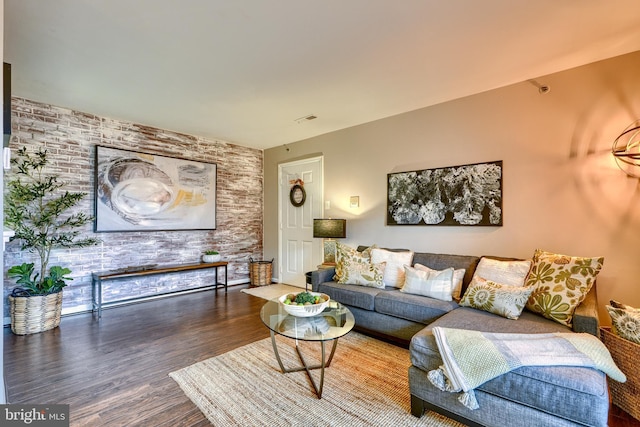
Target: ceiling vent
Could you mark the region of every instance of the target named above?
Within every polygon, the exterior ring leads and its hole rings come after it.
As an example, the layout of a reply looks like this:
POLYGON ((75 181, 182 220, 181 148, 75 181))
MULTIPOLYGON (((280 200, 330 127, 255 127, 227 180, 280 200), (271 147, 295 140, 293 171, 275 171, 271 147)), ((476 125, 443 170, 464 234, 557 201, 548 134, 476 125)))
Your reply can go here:
POLYGON ((317 118, 317 116, 310 114, 311 115, 304 116, 299 118, 294 121, 299 124, 304 123, 304 122, 313 120, 317 118))

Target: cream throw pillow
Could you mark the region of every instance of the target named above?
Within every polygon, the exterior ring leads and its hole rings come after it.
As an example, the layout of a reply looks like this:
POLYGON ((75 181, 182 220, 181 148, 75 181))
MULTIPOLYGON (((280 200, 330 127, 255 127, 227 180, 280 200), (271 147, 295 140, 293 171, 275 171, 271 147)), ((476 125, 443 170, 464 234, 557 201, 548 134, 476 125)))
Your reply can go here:
POLYGON ((403 286, 405 279, 405 275, 404 266, 411 266, 413 260, 414 252, 412 251, 394 252, 388 250, 377 248, 373 248, 371 251, 371 261, 373 264, 386 263, 383 279, 385 286, 389 286, 399 288, 403 286))
POLYGON ((526 278, 531 267, 532 260, 506 261, 497 260, 489 258, 482 257, 474 273, 474 278, 479 277, 504 285, 520 287, 524 286, 526 278))
MULTIPOLYGON (((464 269, 455 269, 453 274, 452 295, 452 299, 459 300, 461 296, 461 291, 464 277, 466 270, 464 269)), ((413 266, 416 269, 429 272, 436 272, 438 271, 418 263, 413 266)))
POLYGON ((454 269, 450 268, 440 271, 433 270, 429 271, 425 271, 407 266, 404 266, 405 278, 404 285, 399 291, 412 294, 425 296, 445 301, 452 301, 452 290, 454 269))

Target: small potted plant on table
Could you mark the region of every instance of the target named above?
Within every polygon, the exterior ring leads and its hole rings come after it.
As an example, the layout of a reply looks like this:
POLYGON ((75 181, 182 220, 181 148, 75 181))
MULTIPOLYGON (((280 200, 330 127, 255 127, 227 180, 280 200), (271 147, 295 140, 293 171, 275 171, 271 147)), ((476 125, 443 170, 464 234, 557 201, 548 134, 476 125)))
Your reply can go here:
POLYGON ((212 250, 206 250, 202 256, 202 261, 208 263, 221 261, 221 256, 218 251, 212 250))
POLYGON ((91 221, 92 217, 82 212, 70 212, 84 198, 87 193, 59 191, 65 184, 58 181, 58 176, 46 174, 47 158, 47 151, 42 149, 30 154, 23 146, 11 161, 12 169, 16 176, 7 182, 8 192, 5 198, 4 224, 15 232, 11 240, 21 240, 21 250, 37 254, 39 261, 39 270, 37 271, 34 263, 26 263, 10 267, 7 273, 8 277, 15 278, 17 286, 9 297, 12 332, 23 335, 45 331, 59 326, 62 303, 62 291, 70 277, 71 270, 60 266, 49 266, 50 255, 53 248, 75 248, 91 246, 100 240, 93 238, 81 237, 79 229, 91 221))

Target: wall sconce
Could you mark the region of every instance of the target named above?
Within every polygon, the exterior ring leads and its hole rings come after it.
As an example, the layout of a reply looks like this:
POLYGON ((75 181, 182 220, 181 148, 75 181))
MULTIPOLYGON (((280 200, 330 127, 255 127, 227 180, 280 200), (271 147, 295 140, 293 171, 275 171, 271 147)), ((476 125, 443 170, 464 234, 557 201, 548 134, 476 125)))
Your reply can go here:
POLYGON ((636 120, 627 127, 614 141, 612 148, 612 153, 618 167, 630 176, 640 178, 640 120, 636 120))
POLYGON ((324 249, 324 260, 323 265, 335 265, 336 249, 336 238, 346 238, 346 219, 314 219, 313 226, 313 237, 325 239, 323 243, 324 249))

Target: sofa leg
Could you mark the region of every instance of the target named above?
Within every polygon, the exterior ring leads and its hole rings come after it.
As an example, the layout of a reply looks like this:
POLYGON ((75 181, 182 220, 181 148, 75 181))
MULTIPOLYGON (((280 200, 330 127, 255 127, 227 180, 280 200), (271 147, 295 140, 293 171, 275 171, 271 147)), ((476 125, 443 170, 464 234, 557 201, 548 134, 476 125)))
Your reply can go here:
POLYGON ((420 418, 424 413, 424 404, 423 400, 411 394, 411 412, 413 416, 420 418))

